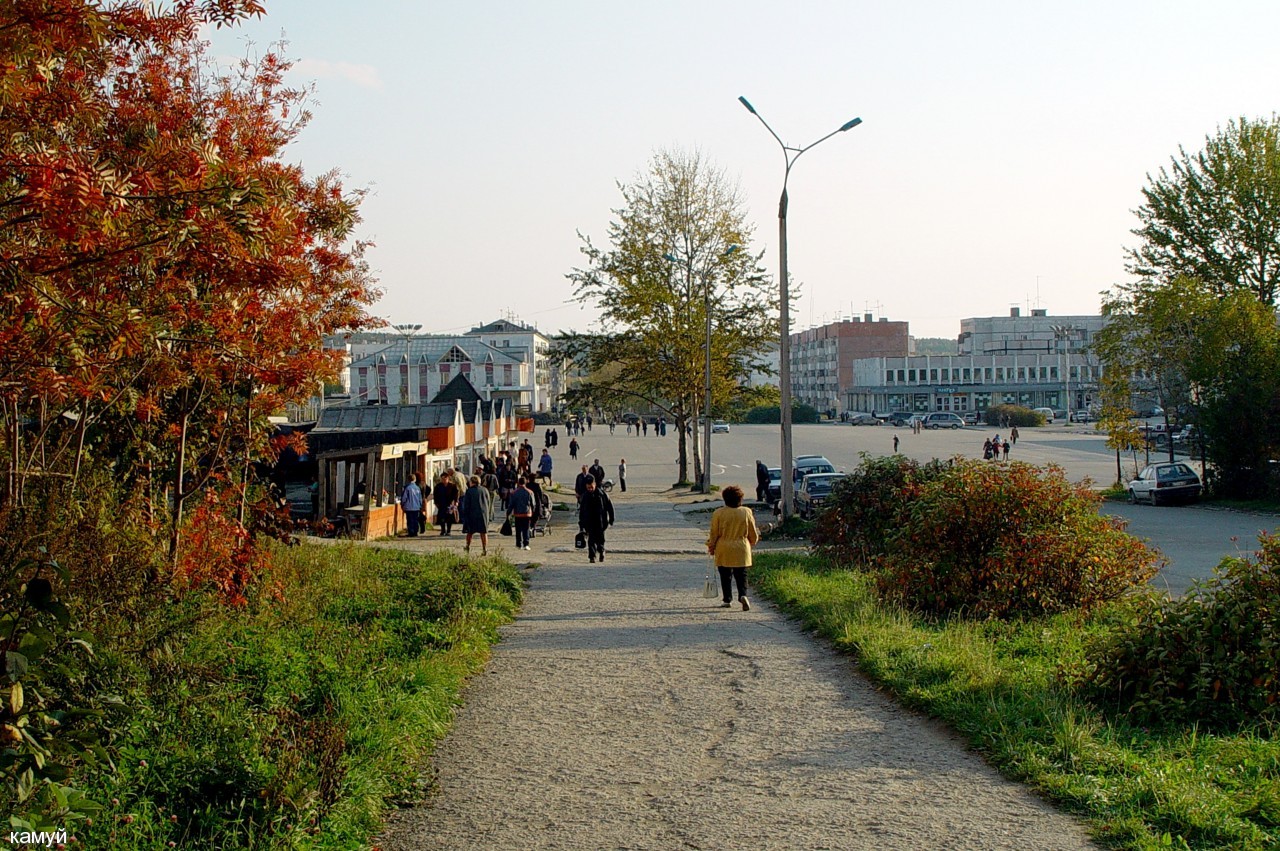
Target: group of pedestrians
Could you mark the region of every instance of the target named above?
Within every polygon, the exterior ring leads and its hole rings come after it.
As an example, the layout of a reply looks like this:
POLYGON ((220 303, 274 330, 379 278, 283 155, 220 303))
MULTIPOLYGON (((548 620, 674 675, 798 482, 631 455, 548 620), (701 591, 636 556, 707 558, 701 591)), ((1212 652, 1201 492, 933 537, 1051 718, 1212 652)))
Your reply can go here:
MULTIPOLYGON (((494 506, 500 499, 515 538, 515 549, 525 551, 531 550, 530 537, 539 512, 548 508, 537 479, 521 473, 520 452, 513 456, 503 450, 496 461, 481 458, 482 475, 466 477, 452 468, 446 468, 430 491, 441 536, 451 536, 453 526, 460 523, 465 537, 464 552, 470 552, 474 537, 480 538, 481 554, 487 556, 489 527, 494 517, 494 506), (507 493, 500 485, 500 471, 517 471, 512 488, 507 493)), ((752 548, 760 539, 751 508, 742 505, 744 492, 735 484, 723 490, 724 506, 714 512, 706 545, 718 573, 724 609, 732 606, 735 588, 743 612, 751 610, 746 591, 746 572, 752 563, 752 548)), ((606 531, 617 521, 614 506, 605 488, 604 469, 598 457, 591 466, 583 465, 575 481, 579 534, 584 538, 590 564, 604 563, 606 554, 606 531)), ((400 503, 407 519, 408 537, 416 537, 425 530, 424 509, 426 497, 422 473, 415 473, 402 491, 400 503)), ((762 461, 757 461, 757 498, 767 498, 768 472, 762 461)), ((550 478, 549 452, 544 448, 538 471, 550 478)), ((618 481, 622 491, 626 491, 626 459, 618 464, 618 481)))

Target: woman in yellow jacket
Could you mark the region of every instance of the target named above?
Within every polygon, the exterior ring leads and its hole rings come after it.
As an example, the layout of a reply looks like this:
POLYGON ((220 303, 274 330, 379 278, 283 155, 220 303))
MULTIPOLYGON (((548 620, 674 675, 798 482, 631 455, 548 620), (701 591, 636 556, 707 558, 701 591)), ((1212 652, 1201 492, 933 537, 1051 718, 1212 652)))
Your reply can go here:
POLYGON ((718 509, 713 513, 707 545, 708 552, 713 555, 718 570, 723 596, 722 608, 729 608, 732 603, 732 582, 736 582, 739 600, 743 611, 750 611, 750 602, 746 595, 746 568, 752 565, 752 546, 758 542, 759 536, 752 510, 742 506, 743 490, 735 485, 724 489, 723 496, 725 506, 718 509))

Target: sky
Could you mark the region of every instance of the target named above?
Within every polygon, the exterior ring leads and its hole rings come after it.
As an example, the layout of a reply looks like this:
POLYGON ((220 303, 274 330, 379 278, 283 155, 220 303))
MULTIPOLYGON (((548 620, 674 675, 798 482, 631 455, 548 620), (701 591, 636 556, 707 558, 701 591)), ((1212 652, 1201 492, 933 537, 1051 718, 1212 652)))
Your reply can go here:
POLYGON ((337 168, 348 186, 368 189, 359 236, 377 244, 368 257, 385 295, 371 312, 393 323, 422 323, 426 332, 453 333, 508 315, 548 332, 591 329, 597 311, 577 301, 567 273, 584 263, 579 233, 603 244, 621 193, 659 150, 698 151, 737 185, 763 266, 777 275, 777 208, 785 167, 781 147, 737 99, 745 96, 788 146, 805 147, 856 116, 864 123, 823 142, 798 159, 788 182, 788 258, 798 292, 793 331, 864 313, 908 323, 916 337, 957 337, 961 319, 1043 307, 1052 315, 1097 314, 1101 293, 1121 281, 1143 187, 1183 148, 1193 153, 1233 117, 1268 118, 1280 109, 1280 4, 1270 0, 1081 0, 1065 3, 844 0, 554 0, 476 3, 433 0, 265 0, 268 15, 241 27, 209 33, 215 55, 230 60, 286 39, 283 54, 297 63, 289 82, 314 85, 313 120, 287 155, 314 176, 337 168))

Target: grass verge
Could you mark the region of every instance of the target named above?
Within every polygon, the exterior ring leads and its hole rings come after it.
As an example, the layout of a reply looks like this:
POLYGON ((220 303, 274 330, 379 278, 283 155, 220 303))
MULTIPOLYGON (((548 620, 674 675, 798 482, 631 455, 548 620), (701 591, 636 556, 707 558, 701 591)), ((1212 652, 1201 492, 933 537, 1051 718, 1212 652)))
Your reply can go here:
POLYGON ((115 771, 101 776, 91 796, 107 805, 93 822, 78 829, 83 846, 121 849, 192 848, 271 848, 343 849, 365 847, 380 828, 386 807, 399 800, 421 798, 420 773, 432 748, 448 729, 464 678, 482 668, 501 625, 510 621, 521 599, 522 583, 513 565, 495 558, 464 560, 447 552, 426 556, 359 546, 304 546, 278 550, 271 573, 248 608, 234 611, 197 597, 175 605, 174 620, 184 626, 159 651, 138 659, 121 652, 108 660, 130 712, 115 771))
POLYGON ((1280 848, 1280 744, 1269 730, 1249 730, 1230 735, 1209 735, 1195 729, 1148 729, 1105 714, 1073 692, 1068 675, 1083 663, 1085 644, 1127 615, 1122 603, 1087 619, 1072 615, 1018 622, 927 621, 881 605, 867 574, 832 567, 823 560, 803 554, 758 552, 752 572, 753 583, 782 609, 853 656, 864 673, 906 705, 947 722, 1004 774, 1026 783, 1067 810, 1089 818, 1096 838, 1110 848, 1280 848))

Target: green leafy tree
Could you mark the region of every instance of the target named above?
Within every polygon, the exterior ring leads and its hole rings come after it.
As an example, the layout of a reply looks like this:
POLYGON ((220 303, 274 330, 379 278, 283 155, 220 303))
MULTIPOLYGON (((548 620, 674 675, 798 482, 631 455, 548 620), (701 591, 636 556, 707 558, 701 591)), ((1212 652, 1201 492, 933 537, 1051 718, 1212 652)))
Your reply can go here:
MULTIPOLYGON (((1166 421, 1195 422, 1202 430, 1206 472, 1213 490, 1221 496, 1256 498, 1274 490, 1269 464, 1280 449, 1280 334, 1274 310, 1244 289, 1222 294, 1211 285, 1185 277, 1167 283, 1132 289, 1103 303, 1110 323, 1095 339, 1095 347, 1106 366, 1104 419, 1112 423, 1128 413, 1127 403, 1136 388, 1153 388, 1165 405, 1166 421)), ((1112 435, 1113 449, 1135 444, 1134 435, 1119 429, 1112 435)))
POLYGON ((564 354, 585 369, 589 376, 566 394, 569 405, 594 404, 606 409, 621 410, 639 400, 667 413, 679 439, 678 481, 688 481, 689 457, 686 429, 697 422, 703 408, 706 322, 711 322, 712 408, 728 403, 751 372, 767 368, 762 356, 775 334, 778 297, 750 244, 752 233, 737 189, 698 153, 660 151, 631 184, 618 184, 624 201, 609 229, 609 247, 600 247, 582 235, 586 266, 568 273, 580 301, 595 303, 602 312, 598 331, 564 336, 560 342, 564 354))
POLYGON ((1136 212, 1142 226, 1132 231, 1142 242, 1127 251, 1127 270, 1138 279, 1137 288, 1152 282, 1169 282, 1182 275, 1197 278, 1218 295, 1244 288, 1266 304, 1274 304, 1280 273, 1280 119, 1273 115, 1270 120, 1233 119, 1214 136, 1207 137, 1204 149, 1193 155, 1181 148, 1169 167, 1148 178, 1149 184, 1143 191, 1145 202, 1136 212))

